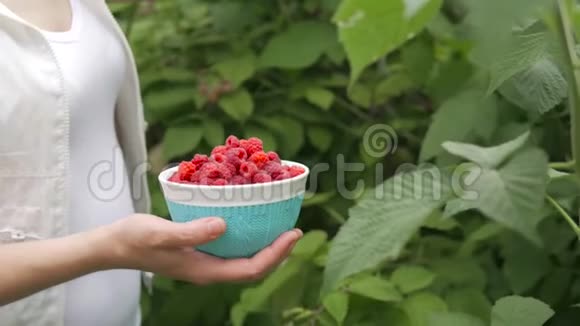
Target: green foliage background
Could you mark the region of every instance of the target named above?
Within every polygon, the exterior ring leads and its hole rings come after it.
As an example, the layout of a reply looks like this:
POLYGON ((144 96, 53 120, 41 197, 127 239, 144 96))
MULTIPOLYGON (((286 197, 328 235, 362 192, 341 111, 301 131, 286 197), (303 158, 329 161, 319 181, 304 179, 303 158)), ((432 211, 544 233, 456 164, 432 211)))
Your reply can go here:
MULTIPOLYGON (((549 0, 253 0, 159 0, 111 3, 111 8, 128 34, 138 62, 149 129, 147 133, 152 166, 151 181, 155 215, 169 216, 154 176, 169 163, 188 158, 195 152, 205 152, 231 134, 262 137, 268 149, 279 151, 283 157, 308 164, 329 163, 330 171, 321 171, 319 181, 304 205, 298 225, 307 232, 288 261, 263 281, 251 284, 196 286, 156 277, 152 294, 143 293, 143 325, 288 325, 495 326, 576 325, 580 317, 580 270, 577 226, 569 227, 577 211, 578 184, 571 170, 570 115, 566 102, 572 69, 559 37, 557 16, 549 0), (378 159, 365 152, 364 132, 374 124, 388 124, 398 132, 398 149, 378 159), (339 154, 348 162, 362 162, 367 167, 359 172, 336 173, 339 154), (465 192, 476 191, 480 197, 468 201, 452 187, 459 168, 465 192), (337 193, 337 180, 341 180, 355 195, 349 200, 337 193), (422 164, 418 170, 392 176, 403 163, 422 164), (366 189, 356 189, 362 179, 366 189), (417 185, 417 176, 428 180, 417 185), (381 189, 385 196, 374 196, 381 189), (431 190, 440 189, 438 197, 431 190)), ((575 1, 563 2, 568 19, 580 17, 575 1)))

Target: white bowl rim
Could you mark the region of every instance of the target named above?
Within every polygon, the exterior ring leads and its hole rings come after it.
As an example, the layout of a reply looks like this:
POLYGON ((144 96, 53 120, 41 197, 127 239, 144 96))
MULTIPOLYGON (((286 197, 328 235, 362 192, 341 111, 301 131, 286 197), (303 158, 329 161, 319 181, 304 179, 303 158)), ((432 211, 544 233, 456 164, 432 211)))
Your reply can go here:
POLYGON ((173 182, 168 180, 171 175, 178 169, 178 165, 164 170, 159 174, 158 179, 160 183, 169 184, 173 187, 180 187, 184 189, 240 189, 261 188, 266 187, 269 185, 278 185, 289 184, 301 179, 307 178, 310 172, 309 168, 305 165, 301 163, 287 160, 281 160, 282 165, 294 166, 298 166, 303 168, 305 172, 297 176, 291 178, 263 183, 236 185, 221 185, 217 186, 209 185, 200 185, 194 184, 173 182))

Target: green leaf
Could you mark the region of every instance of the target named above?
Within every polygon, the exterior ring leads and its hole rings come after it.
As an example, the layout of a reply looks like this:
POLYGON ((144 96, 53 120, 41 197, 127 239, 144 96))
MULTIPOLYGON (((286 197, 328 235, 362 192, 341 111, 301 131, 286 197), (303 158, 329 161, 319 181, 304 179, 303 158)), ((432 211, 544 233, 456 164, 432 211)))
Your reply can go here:
POLYGON ((232 308, 230 315, 231 315, 231 321, 234 326, 243 326, 248 313, 261 311, 268 302, 273 294, 293 278, 300 274, 300 270, 304 267, 298 260, 289 260, 288 262, 276 270, 261 283, 257 286, 252 288, 248 288, 243 291, 239 300, 232 308))
POLYGON ((306 21, 291 25, 287 30, 272 38, 266 46, 259 59, 259 64, 261 68, 273 67, 287 69, 296 69, 305 68, 315 63, 324 52, 333 47, 336 42, 336 33, 333 26, 325 23, 313 21, 306 21))
POLYGON ((329 128, 318 126, 310 126, 307 130, 307 135, 310 143, 318 150, 323 153, 329 149, 332 144, 333 136, 332 132, 329 128))
POLYGON ((195 89, 193 85, 187 85, 183 86, 177 86, 163 90, 156 90, 148 93, 144 98, 145 113, 148 121, 155 121, 171 115, 183 105, 193 105, 195 89))
POLYGON ((203 127, 198 123, 192 123, 168 128, 163 139, 163 147, 164 155, 167 160, 192 152, 199 144, 203 135, 203 127))
POLYGON ((426 161, 440 154, 443 150, 442 143, 449 141, 466 141, 476 130, 490 138, 493 132, 498 113, 498 105, 495 97, 483 97, 480 91, 469 90, 458 95, 444 102, 434 115, 433 120, 428 130, 421 148, 420 157, 420 161, 426 161), (491 129, 487 124, 484 130, 480 130, 483 121, 492 123, 491 129))
POLYGON ((277 142, 272 132, 266 129, 257 126, 252 124, 244 126, 244 137, 246 138, 255 137, 260 138, 263 142, 265 151, 273 151, 277 150, 278 146, 277 142))
POLYGON ((565 78, 556 65, 550 59, 540 59, 529 67, 515 75, 502 84, 499 90, 501 94, 513 103, 525 110, 542 114, 547 112, 562 102, 567 96, 568 85, 565 78))
POLYGON ((327 240, 327 233, 323 231, 310 231, 303 236, 297 243, 292 251, 292 256, 300 257, 307 260, 312 259, 321 248, 323 247, 327 240))
POLYGON ((345 292, 337 291, 329 294, 323 300, 323 305, 327 312, 337 321, 339 325, 342 325, 347 315, 348 311, 348 296, 345 292))
POLYGON ((422 1, 402 0, 386 1, 376 0, 343 0, 332 20, 339 26, 339 37, 346 50, 351 66, 351 85, 356 81, 366 66, 389 53, 421 30, 437 12, 443 1, 438 0, 426 0, 422 1))
POLYGON ((402 308, 408 315, 411 321, 411 326, 425 326, 429 325, 429 321, 434 314, 447 312, 447 305, 441 298, 433 294, 425 292, 426 293, 421 293, 415 294, 407 298, 402 304, 402 308))
POLYGON ((314 194, 307 192, 305 198, 303 202, 303 207, 306 207, 320 205, 324 204, 336 196, 336 192, 314 193, 316 194, 314 194))
POLYGON ((207 117, 203 120, 204 126, 204 138, 209 146, 214 147, 223 144, 225 140, 225 133, 223 125, 217 120, 209 117, 207 117))
POLYGON ((348 291, 352 293, 376 300, 387 302, 397 302, 402 300, 402 296, 396 288, 394 284, 387 280, 379 277, 368 275, 366 275, 355 279, 352 283, 348 285, 348 291))
POLYGON ((334 100, 334 93, 326 89, 318 87, 311 87, 306 90, 305 95, 306 99, 311 103, 325 110, 329 110, 334 100))
POLYGON ((483 148, 466 144, 453 144, 454 146, 445 146, 448 150, 452 148, 455 155, 462 153, 464 157, 470 157, 478 159, 475 163, 482 165, 472 167, 476 180, 462 189, 464 195, 448 202, 446 208, 446 215, 450 216, 469 209, 478 209, 486 216, 519 233, 539 245, 540 241, 536 228, 541 217, 539 213, 544 203, 544 197, 546 192, 548 163, 546 155, 542 150, 535 148, 522 149, 500 167, 496 169, 492 167, 506 160, 511 151, 519 147, 525 140, 520 137, 514 141, 492 148, 483 148), (464 151, 467 147, 471 151, 464 151))
POLYGON ((449 312, 447 313, 436 313, 431 316, 427 325, 430 326, 485 326, 484 322, 476 317, 469 315, 461 313, 453 313, 449 312))
POLYGON ((449 189, 444 182, 443 172, 433 168, 399 174, 380 185, 375 189, 368 190, 362 197, 358 204, 349 211, 349 218, 339 231, 332 243, 325 272, 323 291, 328 291, 335 287, 339 281, 358 272, 373 268, 388 259, 397 258, 405 244, 435 209, 439 208, 446 199, 449 193, 449 189), (385 247, 385 243, 390 244, 385 247))
POLYGON ((474 316, 489 324, 491 309, 491 304, 483 291, 473 288, 458 288, 450 290, 446 295, 445 299, 451 311, 460 312, 474 316))
POLYGON ((435 62, 434 51, 431 45, 423 40, 417 39, 401 49, 401 59, 412 80, 419 84, 424 84, 430 79, 433 66, 435 62))
POLYGON ((300 150, 304 144, 305 138, 304 126, 301 122, 289 116, 281 115, 280 116, 266 117, 260 119, 259 121, 267 128, 269 128, 276 133, 279 144, 279 150, 281 157, 288 159, 292 159, 300 150))
POLYGON ((256 60, 255 56, 251 53, 247 53, 242 55, 232 57, 218 63, 214 67, 220 74, 224 79, 229 81, 233 84, 234 88, 239 87, 244 81, 248 79, 254 74, 255 70, 256 60))
POLYGON ((514 294, 522 294, 533 288, 541 279, 549 273, 552 267, 548 254, 543 250, 531 245, 526 241, 517 236, 510 236, 505 239, 502 254, 504 260, 503 271, 510 286, 514 294))
POLYGON ((511 77, 533 65, 540 60, 544 59, 547 55, 548 47, 547 33, 535 33, 515 36, 507 49, 500 49, 494 58, 485 57, 480 59, 484 65, 489 64, 489 68, 491 75, 491 79, 488 91, 489 94, 498 88, 504 82, 511 77))
POLYGON ((485 168, 494 168, 502 163, 511 155, 519 149, 527 142, 529 135, 529 131, 512 140, 497 146, 486 148, 471 144, 452 142, 444 142, 442 145, 445 150, 452 154, 476 163, 485 168))
POLYGON ((431 269, 437 276, 434 287, 469 287, 483 290, 486 284, 486 276, 485 272, 476 260, 467 258, 438 258, 429 265, 431 269))
POLYGON ((240 121, 244 121, 252 115, 254 108, 254 103, 252 98, 248 91, 244 89, 238 89, 232 93, 219 99, 219 105, 224 111, 228 115, 235 120, 240 121))
POLYGON ((500 299, 494 306, 492 312, 492 321, 491 326, 512 326, 516 325, 537 326, 542 326, 555 312, 546 304, 534 298, 527 298, 516 296, 511 296, 500 299))
POLYGON ((410 293, 419 290, 423 289, 431 285, 435 278, 435 274, 425 268, 421 266, 402 266, 396 269, 393 273, 391 277, 391 281, 404 293, 410 293))

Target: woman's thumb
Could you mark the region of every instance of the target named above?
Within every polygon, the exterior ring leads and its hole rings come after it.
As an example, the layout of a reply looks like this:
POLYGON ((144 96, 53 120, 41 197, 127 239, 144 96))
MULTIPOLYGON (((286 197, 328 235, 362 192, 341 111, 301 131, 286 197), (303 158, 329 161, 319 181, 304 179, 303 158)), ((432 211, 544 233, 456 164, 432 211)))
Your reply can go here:
POLYGON ((200 219, 185 223, 172 223, 167 240, 168 245, 184 247, 200 245, 214 240, 223 234, 226 229, 226 224, 223 219, 215 217, 211 217, 200 219))

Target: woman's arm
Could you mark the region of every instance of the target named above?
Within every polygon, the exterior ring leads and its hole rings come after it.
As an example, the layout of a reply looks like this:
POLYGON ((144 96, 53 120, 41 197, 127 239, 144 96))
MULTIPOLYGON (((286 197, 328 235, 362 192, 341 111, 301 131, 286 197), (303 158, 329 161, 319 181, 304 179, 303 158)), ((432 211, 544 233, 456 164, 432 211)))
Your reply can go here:
POLYGON ((6 304, 55 285, 95 271, 120 268, 137 269, 158 273, 166 276, 199 284, 218 282, 254 280, 260 278, 287 257, 296 242, 302 235, 301 231, 295 230, 285 233, 270 246, 249 259, 224 260, 195 251, 192 247, 208 242, 220 236, 225 230, 225 222, 218 218, 207 218, 188 223, 175 223, 150 215, 136 214, 113 224, 90 231, 61 238, 3 245, 0 248, 0 305, 6 304))

